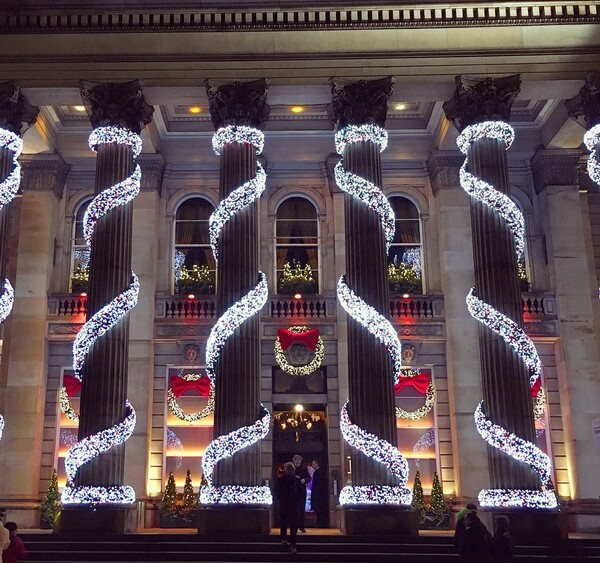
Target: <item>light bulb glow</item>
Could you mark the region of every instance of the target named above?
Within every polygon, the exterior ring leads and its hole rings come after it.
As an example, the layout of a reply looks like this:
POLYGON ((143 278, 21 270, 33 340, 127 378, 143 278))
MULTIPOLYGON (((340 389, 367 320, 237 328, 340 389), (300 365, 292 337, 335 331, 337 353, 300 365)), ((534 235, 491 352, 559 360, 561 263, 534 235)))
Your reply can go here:
POLYGON ((2 438, 5 425, 4 419, 2 415, 0 413, 0 441, 2 438))
MULTIPOLYGON (((474 414, 476 429, 486 443, 516 460, 530 465, 540 476, 541 490, 511 489, 483 489, 478 496, 481 505, 485 507, 528 508, 556 508, 557 500, 555 492, 549 488, 551 477, 551 459, 536 446, 494 423, 485 416, 483 400, 476 409, 474 414)), ((533 343, 518 324, 478 298, 473 288, 466 297, 468 311, 473 317, 502 338, 527 367, 529 371, 529 385, 533 386, 541 376, 541 362, 533 343)), ((461 186, 473 197, 489 206, 503 218, 514 237, 518 262, 522 259, 524 248, 524 220, 522 214, 510 199, 487 183, 467 172, 468 156, 460 171, 461 186)), ((470 145, 482 139, 494 139, 503 143, 507 150, 514 140, 514 130, 505 122, 489 121, 467 127, 459 137, 457 143, 462 153, 467 155, 470 145)), ((534 417, 539 415, 539 398, 534 405, 534 417)), ((541 389, 538 395, 543 395, 541 389)))
POLYGON ((14 290, 8 279, 5 279, 3 285, 2 291, 0 295, 0 324, 2 324, 10 314, 12 310, 14 302, 14 290))
POLYGON ((600 143, 600 123, 591 128, 584 136, 584 143, 586 147, 590 152, 587 164, 587 170, 590 177, 596 184, 600 185, 600 164, 598 160, 598 155, 597 150, 600 143))
MULTIPOLYGON (((131 437, 136 423, 136 413, 129 401, 125 401, 125 418, 115 425, 83 438, 68 450, 65 460, 65 466, 68 479, 61 497, 62 503, 66 505, 132 504, 135 500, 135 492, 131 486, 76 486, 76 474, 80 467, 113 448, 122 444, 131 437)), ((95 342, 123 320, 137 303, 140 286, 138 278, 132 271, 132 280, 128 288, 95 313, 83 326, 76 336, 73 345, 73 367, 75 377, 81 381, 86 357, 95 342)), ((134 173, 127 179, 101 192, 91 203, 84 216, 84 231, 88 245, 90 245, 96 223, 115 209, 132 201, 139 192, 141 170, 137 165, 134 173)), ((101 144, 123 144, 131 147, 134 159, 140 154, 142 146, 141 138, 130 130, 113 127, 102 127, 92 131, 89 140, 90 147, 94 150, 101 144)), ((61 409, 71 418, 77 415, 71 407, 65 388, 59 393, 61 409)))

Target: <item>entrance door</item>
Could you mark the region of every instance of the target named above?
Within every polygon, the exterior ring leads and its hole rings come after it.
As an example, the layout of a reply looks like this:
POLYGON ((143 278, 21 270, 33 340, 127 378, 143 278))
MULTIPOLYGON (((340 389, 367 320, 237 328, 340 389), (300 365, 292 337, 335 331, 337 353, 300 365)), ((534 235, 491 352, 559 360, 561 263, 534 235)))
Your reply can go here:
MULTIPOLYGON (((294 455, 299 455, 302 459, 300 471, 307 470, 312 479, 313 470, 311 462, 316 459, 319 463, 324 474, 328 475, 327 429, 326 408, 324 404, 281 404, 274 404, 273 479, 277 479, 283 472, 284 463, 291 462, 294 455)), ((311 510, 312 480, 307 487, 307 497, 304 511, 305 527, 316 527, 316 512, 311 510)), ((276 519, 278 522, 278 514, 276 509, 276 519)))

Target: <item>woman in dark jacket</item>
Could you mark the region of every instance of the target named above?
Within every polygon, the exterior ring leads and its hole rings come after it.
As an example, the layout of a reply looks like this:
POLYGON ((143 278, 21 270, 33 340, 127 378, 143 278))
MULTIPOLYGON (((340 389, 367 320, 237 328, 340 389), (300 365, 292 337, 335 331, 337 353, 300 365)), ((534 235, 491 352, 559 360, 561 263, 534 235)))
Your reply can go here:
POLYGON ((491 563, 491 548, 492 538, 488 530, 475 513, 471 512, 465 516, 465 523, 466 529, 460 550, 460 554, 464 563, 491 563))
POLYGON ((305 488, 301 483, 299 478, 295 474, 295 468, 293 463, 289 462, 284 465, 284 474, 276 480, 274 493, 276 498, 279 502, 280 524, 280 535, 282 544, 287 545, 288 541, 287 531, 289 527, 290 534, 289 537, 289 543, 292 553, 296 553, 296 540, 298 525, 298 502, 302 495, 302 489, 305 488))
POLYGON ((507 516, 503 515, 499 515, 494 518, 495 530, 492 545, 492 563, 509 563, 513 561, 513 545, 509 530, 509 520, 507 516))

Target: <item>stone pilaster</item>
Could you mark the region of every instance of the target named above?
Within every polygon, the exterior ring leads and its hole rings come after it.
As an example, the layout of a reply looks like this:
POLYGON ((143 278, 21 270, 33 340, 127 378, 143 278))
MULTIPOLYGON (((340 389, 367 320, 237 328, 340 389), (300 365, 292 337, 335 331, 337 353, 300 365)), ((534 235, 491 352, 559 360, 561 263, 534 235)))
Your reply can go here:
MULTIPOLYGON (((129 337, 129 315, 125 319, 97 340, 86 359, 82 383, 79 440, 113 426, 124 420, 128 375, 129 337)), ((126 289, 131 282, 132 220, 133 203, 129 203, 113 210, 97 222, 91 244, 90 279, 88 294, 88 319, 126 289)), ((94 128, 110 126, 128 129, 138 134, 150 121, 153 109, 145 102, 139 82, 131 82, 120 84, 102 84, 82 83, 81 92, 94 128)), ((95 195, 123 180, 133 172, 133 158, 131 146, 117 144, 100 144, 97 149, 95 195)), ((109 450, 81 467, 76 476, 76 486, 118 486, 124 484, 124 444, 109 450)))
MULTIPOLYGON (((348 369, 349 413, 352 421, 362 428, 393 444, 397 442, 396 435, 392 371, 387 349, 353 319, 348 318, 348 369)), ((384 315, 389 313, 389 294, 385 235, 378 215, 360 200, 344 194, 345 206, 345 217, 346 281, 349 287, 368 304, 384 315)), ((343 86, 333 83, 332 88, 332 101, 328 108, 329 117, 338 129, 351 125, 375 124, 384 128, 387 111, 387 101, 392 92, 393 82, 391 78, 372 81, 361 81, 343 86)), ((382 187, 380 148, 370 141, 350 143, 345 149, 343 157, 345 170, 368 180, 377 186, 382 187)), ((352 485, 394 485, 396 480, 384 466, 355 451, 352 460, 352 485)))
POLYGON ((44 445, 50 444, 44 440, 44 404, 46 397, 47 358, 46 354, 47 304, 48 282, 51 277, 54 245, 58 227, 59 203, 57 196, 63 189, 66 167, 60 157, 52 155, 48 157, 25 157, 21 159, 23 174, 21 185, 22 197, 14 201, 14 208, 11 213, 11 243, 9 247, 10 274, 15 288, 15 302, 12 313, 5 325, 2 360, 3 414, 6 421, 6 427, 0 450, 0 474, 11 477, 0 481, 0 496, 11 520, 15 520, 23 527, 37 527, 39 523, 38 503, 41 459, 44 445))
POLYGON ((595 469, 600 463, 600 449, 594 445, 593 420, 598 417, 597 398, 600 394, 600 381, 597 376, 600 368, 600 357, 597 338, 598 324, 598 288, 591 261, 589 219, 586 212, 586 193, 581 193, 577 179, 578 151, 558 150, 542 150, 537 152, 532 161, 532 167, 540 199, 550 274, 556 297, 559 337, 556 347, 559 393, 567 462, 568 480, 571 491, 560 491, 571 498, 576 530, 598 530, 598 489, 595 469))
MULTIPOLYGON (((503 220, 485 204, 471 198, 471 216, 475 286, 479 298, 507 316, 519 325, 523 326, 522 307, 517 278, 517 266, 514 237, 503 220)), ((483 394, 486 416, 493 421, 524 439, 534 443, 535 437, 528 369, 502 338, 480 324, 479 337, 483 394)), ((509 121, 511 105, 519 91, 520 77, 474 79, 458 76, 456 80, 456 91, 453 98, 444 104, 445 115, 460 129, 488 120, 509 121)), ((471 144, 468 152, 469 170, 473 175, 486 181, 499 191, 510 196, 510 186, 505 148, 500 140, 484 138, 471 144)), ((539 487, 538 477, 529 466, 515 460, 495 448, 487 447, 491 488, 505 489, 535 489, 539 487)))
POLYGON ((482 397, 481 368, 478 340, 478 324, 469 314, 465 304, 465 294, 474 284, 473 253, 471 245, 464 243, 472 238, 469 197, 459 184, 459 170, 465 158, 458 152, 449 154, 439 151, 429 157, 427 165, 433 190, 438 226, 439 255, 446 327, 446 367, 447 371, 454 466, 455 496, 466 502, 475 500, 480 490, 489 484, 486 444, 479 436, 473 423, 473 411, 482 397))
MULTIPOLYGON (((228 339, 217 364, 217 377, 215 399, 215 437, 223 435, 241 427, 253 424, 260 416, 260 339, 258 314, 249 319, 228 339)), ((258 203, 256 201, 231 218, 225 226, 219 238, 219 278, 217 288, 218 310, 220 315, 255 287, 258 281, 259 264, 258 253, 258 203)), ((229 125, 242 125, 258 128, 266 123, 270 109, 266 102, 268 83, 265 79, 246 83, 237 82, 214 87, 207 84, 211 115, 215 129, 229 125)), ((248 143, 232 143, 225 146, 220 157, 220 176, 219 199, 223 200, 236 188, 256 176, 257 164, 256 149, 248 143)), ((215 469, 215 485, 236 485, 255 486, 261 484, 260 463, 260 443, 256 443, 232 458, 220 462, 215 469)))

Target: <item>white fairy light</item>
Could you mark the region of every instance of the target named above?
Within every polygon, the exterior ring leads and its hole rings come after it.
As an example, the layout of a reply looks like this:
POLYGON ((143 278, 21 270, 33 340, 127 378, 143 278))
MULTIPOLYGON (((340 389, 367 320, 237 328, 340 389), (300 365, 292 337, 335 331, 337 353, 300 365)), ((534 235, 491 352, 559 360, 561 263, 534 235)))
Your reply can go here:
POLYGON ((14 290, 8 279, 4 279, 3 288, 0 297, 0 324, 2 324, 10 314, 12 310, 14 302, 14 290))
POLYGON ((598 160, 598 146, 600 143, 600 123, 591 128, 584 136, 584 144, 590 152, 587 164, 587 170, 590 177, 596 184, 600 185, 600 164, 598 160))
POLYGON ((261 417, 252 425, 239 428, 225 435, 220 436, 211 442, 205 452, 202 462, 203 475, 209 485, 201 488, 199 500, 201 504, 253 504, 268 505, 272 504, 272 498, 270 488, 265 486, 249 486, 229 485, 213 486, 212 481, 215 466, 224 459, 231 457, 236 453, 263 439, 269 433, 271 417, 267 409, 261 404, 261 417))
MULTIPOLYGON (((488 183, 468 172, 468 156, 460 169, 460 184, 467 193, 496 212, 505 220, 515 239, 517 262, 522 262, 524 254, 524 247, 525 225, 523 215, 516 205, 508 196, 497 190, 488 183)), ((509 124, 499 121, 487 121, 467 127, 457 139, 457 144, 461 152, 466 156, 472 143, 484 138, 496 139, 504 144, 505 150, 510 147, 514 139, 514 131, 509 124)))
MULTIPOLYGON (((78 469, 83 465, 114 447, 124 443, 132 435, 136 421, 135 409, 126 401, 126 415, 123 421, 82 439, 68 451, 65 461, 68 480, 61 499, 63 504, 84 504, 88 505, 111 504, 132 504, 135 500, 135 492, 131 486, 76 486, 75 480, 78 469)), ((138 278, 132 271, 132 280, 128 288, 95 313, 83 326, 76 336, 73 346, 73 363, 74 375, 80 382, 83 376, 82 372, 87 355, 95 342, 124 319, 137 303, 140 286, 138 278)), ((88 207, 84 216, 84 234, 87 244, 91 245, 95 224, 113 210, 132 201, 139 192, 141 177, 141 169, 137 164, 133 174, 118 184, 109 187, 96 196, 88 207)), ((95 151, 100 144, 117 144, 129 146, 132 151, 133 159, 140 155, 142 144, 140 136, 130 130, 114 127, 102 127, 94 130, 89 137, 89 146, 95 151)), ((77 416, 71 406, 65 389, 60 395, 61 409, 72 415, 77 416)))
MULTIPOLYGON (((479 499, 481 506, 488 507, 554 508, 557 504, 556 493, 548 488, 551 477, 551 459, 532 443, 521 438, 489 420, 485 415, 482 400, 475 412, 475 425, 482 438, 492 447, 498 449, 514 459, 531 466, 540 476, 541 490, 510 489, 485 489, 480 492, 479 499)), ((529 385, 533 386, 541 376, 541 361, 533 343, 518 324, 478 298, 473 288, 466 297, 467 307, 473 317, 502 338, 513 350, 529 369, 529 385)), ((460 169, 460 185, 473 197, 487 205, 505 220, 514 237, 518 262, 522 260, 524 251, 524 220, 522 214, 508 196, 498 191, 489 184, 467 172, 468 156, 460 169)), ((514 130, 507 123, 496 121, 488 121, 467 127, 459 137, 457 143, 462 153, 467 155, 471 144, 485 138, 501 141, 508 150, 514 139, 514 130)), ((534 416, 538 414, 536 410, 539 401, 535 401, 534 416)))
MULTIPOLYGON (((256 165, 256 176, 235 189, 224 199, 220 202, 217 208, 211 215, 209 219, 209 229, 210 243, 215 259, 218 260, 218 238, 224 226, 231 218, 260 197, 266 188, 266 174, 261 164, 257 160, 256 165)), ((213 137, 213 148, 216 154, 220 155, 225 145, 233 143, 254 145, 257 154, 261 154, 264 144, 264 135, 260 130, 245 126, 227 126, 218 130, 213 137)))
POLYGON ((340 303, 347 313, 385 346, 391 358, 393 367, 393 379, 395 385, 398 381, 401 373, 401 344, 396 331, 392 324, 382 315, 356 295, 347 285, 345 281, 345 277, 341 276, 338 282, 337 289, 337 293, 340 303))
POLYGON ((340 493, 339 500, 341 505, 370 504, 387 504, 410 505, 412 501, 412 493, 406 485, 408 478, 409 468, 408 463, 395 446, 351 422, 348 412, 348 400, 342 408, 340 419, 340 427, 344 438, 346 442, 367 457, 385 466, 396 479, 398 483, 394 486, 376 485, 356 486, 348 485, 344 487, 340 493))
POLYGON ((5 425, 4 419, 2 415, 0 413, 0 439, 1 441, 5 425))
MULTIPOLYGON (((211 382, 210 387, 207 404, 202 410, 196 413, 188 413, 182 409, 172 388, 169 388, 167 392, 167 404, 170 412, 176 417, 190 423, 196 422, 205 418, 214 412, 215 402, 215 392, 214 383, 211 382)), ((188 374, 186 375, 179 375, 186 381, 193 381, 198 379, 203 376, 197 374, 188 374)))
POLYGON ((12 201, 19 189, 21 178, 21 168, 18 159, 23 149, 23 141, 18 135, 6 129, 0 128, 0 149, 6 149, 12 152, 12 169, 8 176, 0 182, 0 209, 12 201))
MULTIPOLYGON (((348 171, 344 168, 343 159, 335 166, 334 173, 337 185, 345 192, 360 200, 378 215, 385 235, 387 253, 394 238, 395 230, 395 217, 392 207, 380 188, 368 180, 348 171)), ((385 150, 387 143, 387 132, 383 128, 370 124, 360 126, 348 125, 336 133, 335 140, 337 153, 343 155, 345 147, 350 143, 369 141, 378 146, 381 152, 385 150)))
POLYGON ((424 405, 412 411, 407 411, 398 406, 395 407, 396 417, 408 420, 412 420, 414 421, 419 420, 428 414, 434 406, 436 397, 435 388, 431 381, 427 387, 424 405))

